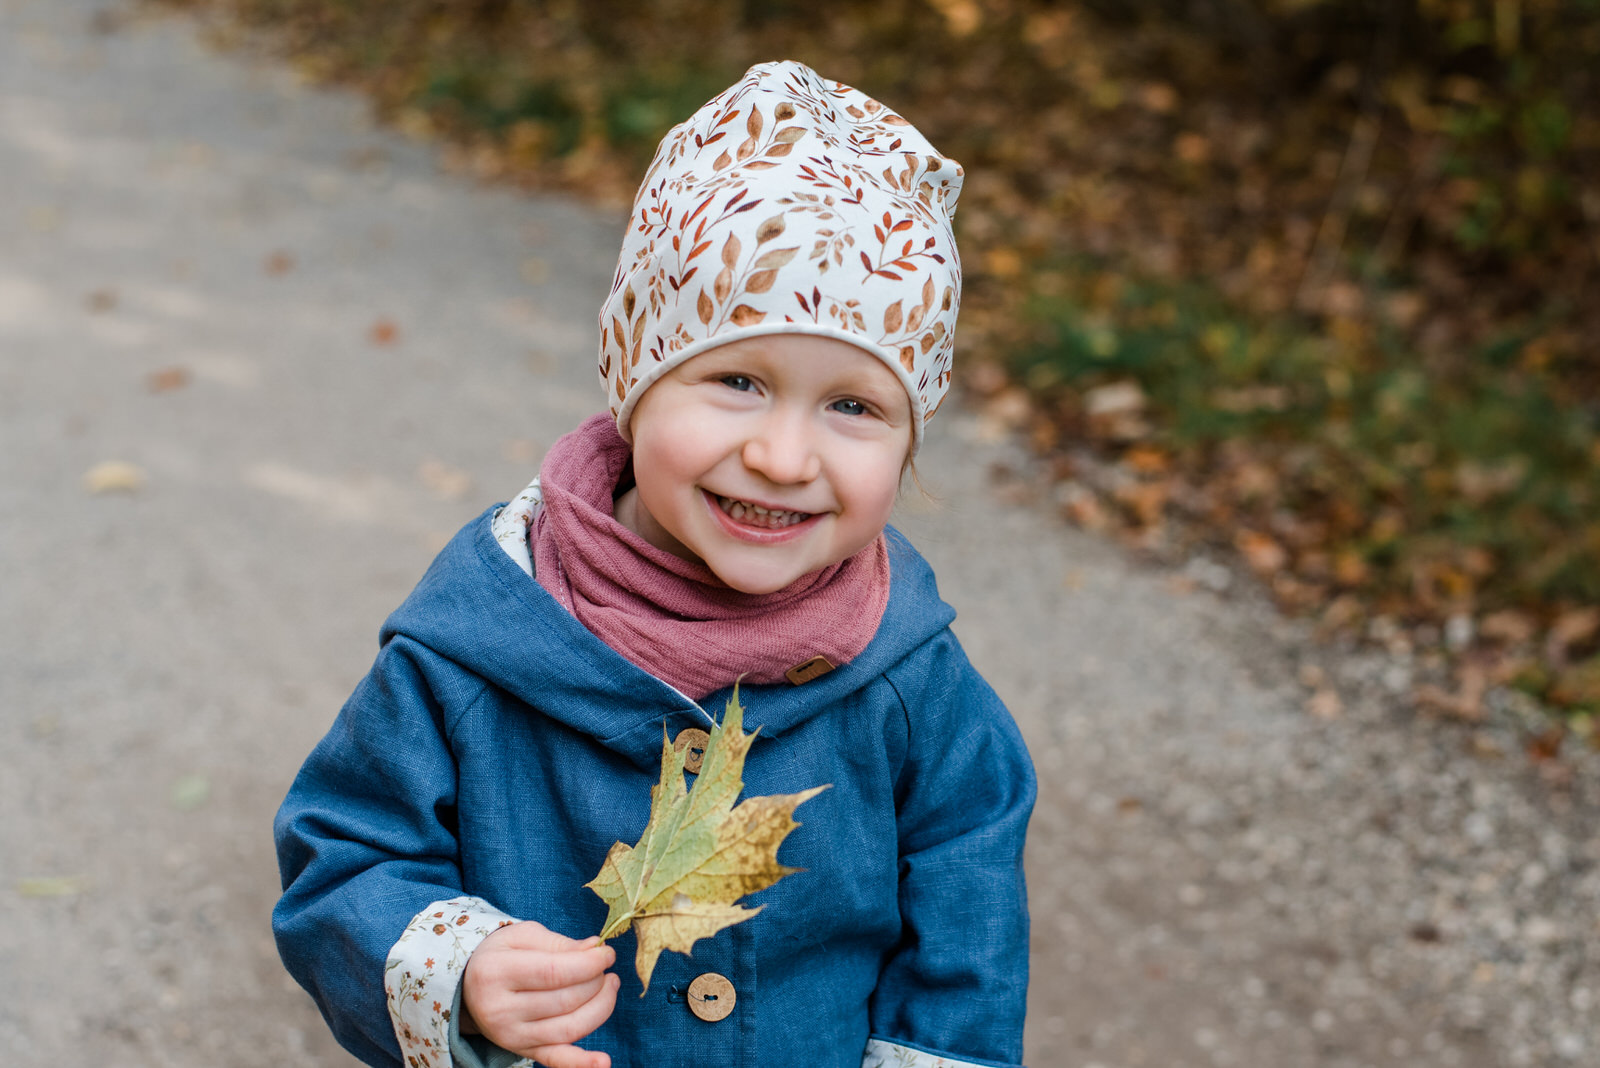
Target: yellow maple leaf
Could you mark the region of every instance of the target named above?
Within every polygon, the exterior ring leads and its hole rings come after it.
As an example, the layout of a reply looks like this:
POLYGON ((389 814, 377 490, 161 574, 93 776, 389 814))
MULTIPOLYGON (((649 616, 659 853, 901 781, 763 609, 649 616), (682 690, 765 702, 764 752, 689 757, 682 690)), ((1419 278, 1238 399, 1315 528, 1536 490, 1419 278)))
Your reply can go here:
POLYGON ((695 787, 687 788, 683 769, 688 749, 676 750, 664 737, 660 781, 652 788, 650 819, 636 846, 615 842, 595 879, 586 884, 611 907, 600 937, 607 940, 634 928, 637 940, 636 967, 646 992, 658 955, 665 948, 688 955, 694 943, 761 911, 735 904, 743 896, 764 889, 797 870, 778 863, 776 853, 785 836, 799 824, 792 818, 795 807, 829 787, 825 785, 792 794, 748 798, 733 807, 741 788, 744 760, 757 732, 744 733, 736 685, 721 723, 711 730, 695 787))

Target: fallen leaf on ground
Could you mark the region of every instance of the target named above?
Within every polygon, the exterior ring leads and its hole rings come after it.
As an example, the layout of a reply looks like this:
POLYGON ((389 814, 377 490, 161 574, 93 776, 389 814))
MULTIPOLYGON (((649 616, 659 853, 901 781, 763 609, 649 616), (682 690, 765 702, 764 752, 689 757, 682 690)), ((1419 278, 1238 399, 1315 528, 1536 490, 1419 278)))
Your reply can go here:
POLYGON ((1307 701, 1306 708, 1309 714, 1319 719, 1330 720, 1339 718, 1343 711, 1342 702, 1337 692, 1331 689, 1320 689, 1307 701))
POLYGON ((1537 622, 1524 613, 1511 610, 1504 610, 1489 614, 1482 621, 1478 629, 1480 636, 1487 640, 1501 642, 1510 645, 1518 645, 1531 641, 1537 629, 1537 622))
POLYGON ((88 492, 95 494, 115 492, 136 492, 144 486, 147 477, 143 469, 134 464, 123 461, 105 461, 90 468, 83 477, 83 483, 88 492))
POLYGON ((756 734, 742 732, 743 711, 736 689, 703 751, 702 768, 692 790, 685 785, 684 769, 688 746, 678 751, 664 736, 660 781, 652 790, 650 818, 636 846, 615 842, 596 878, 586 885, 611 907, 600 937, 608 940, 634 928, 637 939, 636 967, 645 992, 658 957, 665 948, 688 955, 694 943, 760 912, 735 904, 742 896, 767 888, 797 870, 778 863, 776 853, 785 836, 799 824, 792 817, 796 807, 828 787, 824 785, 793 794, 747 798, 734 809, 733 803, 742 789, 743 762, 756 734))
POLYGON ((1235 545, 1241 552, 1249 566, 1259 574, 1268 575, 1281 571, 1288 561, 1287 552, 1275 540, 1268 536, 1254 531, 1242 530, 1235 537, 1235 545))
POLYGON ((398 328, 390 319, 382 318, 374 323, 369 332, 369 340, 375 345, 386 346, 394 343, 398 337, 398 328))
POLYGON ((1546 657, 1553 663, 1561 663, 1565 661, 1572 646, 1586 644, 1600 629, 1600 609, 1592 606, 1567 611, 1561 614, 1551 627, 1546 640, 1546 657))
POLYGON ((538 444, 530 439, 510 439, 503 445, 502 454, 505 459, 514 463, 523 464, 531 464, 538 460, 544 449, 538 444))
POLYGON ((204 804, 209 795, 209 781, 204 775, 190 774, 181 777, 174 782, 171 788, 170 797, 173 807, 185 811, 192 810, 204 804))
POLYGON ((189 371, 182 367, 171 367, 152 372, 147 378, 147 385, 150 391, 154 393, 165 392, 181 388, 188 384, 191 376, 189 371))
POLYGON ((1061 513, 1066 520, 1083 529, 1091 531, 1102 531, 1108 529, 1111 524, 1111 517, 1097 496, 1091 490, 1081 489, 1068 495, 1061 505, 1061 513))
POLYGON ((1032 410, 1032 400, 1026 392, 1020 389, 1008 389, 989 399, 983 406, 982 415, 1010 429, 1019 428, 1028 418, 1032 410))
POLYGON ((990 396, 998 392, 1010 383, 1010 378, 1001 364, 990 359, 976 364, 967 372, 965 380, 970 390, 980 396, 990 396))
POLYGON ((1084 396, 1085 409, 1091 418, 1106 417, 1142 412, 1147 401, 1143 389, 1136 381, 1124 380, 1095 387, 1087 391, 1084 396))
POLYGON ((284 274, 291 270, 295 264, 294 257, 286 251, 276 250, 267 256, 264 262, 264 269, 267 274, 275 276, 284 274))
POLYGON ((1477 731, 1471 736, 1470 751, 1476 756, 1482 759, 1497 759, 1506 755, 1503 747, 1492 737, 1481 731, 1477 731))
POLYGON ((429 459, 423 462, 418 469, 418 478, 434 495, 447 500, 457 500, 465 497, 472 490, 473 480, 468 472, 436 460, 429 459))
POLYGON ((1550 761, 1558 757, 1566 735, 1564 728, 1559 725, 1553 725, 1530 739, 1526 747, 1529 757, 1536 761, 1550 761))
POLYGON ((1485 717, 1483 698, 1487 685, 1486 673, 1474 665, 1466 665, 1460 673, 1460 689, 1454 694, 1435 684, 1426 684, 1418 688, 1413 695, 1416 703, 1426 710, 1467 722, 1479 722, 1485 717))
POLYGON ((84 881, 81 876, 73 875, 25 877, 17 880, 16 889, 19 895, 30 898, 66 897, 81 893, 84 888, 84 881))

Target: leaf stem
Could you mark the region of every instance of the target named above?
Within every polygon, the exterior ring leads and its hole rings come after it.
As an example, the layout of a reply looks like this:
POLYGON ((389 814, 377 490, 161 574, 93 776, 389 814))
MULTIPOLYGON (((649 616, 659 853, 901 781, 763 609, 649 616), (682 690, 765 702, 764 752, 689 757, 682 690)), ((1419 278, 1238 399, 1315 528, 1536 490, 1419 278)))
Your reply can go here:
POLYGON ((602 941, 608 941, 612 938, 626 931, 631 924, 635 916, 634 911, 630 911, 617 917, 603 928, 599 935, 602 941))

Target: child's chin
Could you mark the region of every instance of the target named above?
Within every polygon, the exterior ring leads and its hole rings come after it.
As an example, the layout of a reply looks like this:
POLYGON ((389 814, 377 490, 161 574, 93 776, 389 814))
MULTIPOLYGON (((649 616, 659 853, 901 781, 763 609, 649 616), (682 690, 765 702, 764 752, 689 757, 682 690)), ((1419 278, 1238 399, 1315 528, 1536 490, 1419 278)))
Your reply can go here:
POLYGON ((775 593, 792 584, 793 579, 765 582, 740 580, 730 581, 724 577, 723 582, 732 589, 742 593, 757 596, 775 593))
POLYGON ((757 596, 778 592, 798 581, 805 573, 750 571, 730 571, 726 573, 712 569, 718 578, 730 588, 746 594, 757 596))

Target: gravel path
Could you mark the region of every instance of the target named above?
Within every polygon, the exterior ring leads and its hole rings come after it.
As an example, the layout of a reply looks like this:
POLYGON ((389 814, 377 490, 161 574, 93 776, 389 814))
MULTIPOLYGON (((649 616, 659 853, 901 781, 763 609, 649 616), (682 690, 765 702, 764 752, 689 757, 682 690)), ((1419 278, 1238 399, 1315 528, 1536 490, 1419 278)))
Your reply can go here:
MULTIPOLYGON (((277 892, 268 821, 290 777, 371 658, 378 624, 460 522, 523 486, 546 445, 602 402, 591 372, 592 316, 608 284, 621 220, 557 198, 525 198, 441 173, 430 151, 372 127, 358 99, 306 89, 280 68, 207 51, 187 22, 95 0, 0 0, 0 721, 8 735, 0 770, 0 1063, 10 1066, 350 1065, 276 961, 266 918, 277 892)), ((1477 728, 1413 719, 1396 700, 1415 672, 1410 655, 1321 649, 1216 563, 1155 571, 1061 525, 1028 494, 1028 459, 973 411, 945 409, 919 467, 938 501, 909 498, 901 522, 937 566, 964 642, 1024 724, 1044 783, 1029 849, 1036 945, 1028 1060, 1037 1068, 1600 1064, 1599 773, 1594 758, 1538 765, 1522 755, 1525 727, 1504 703, 1477 728)))

